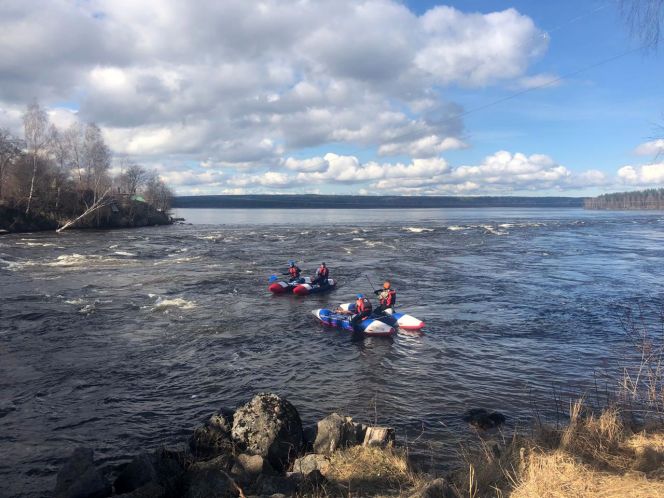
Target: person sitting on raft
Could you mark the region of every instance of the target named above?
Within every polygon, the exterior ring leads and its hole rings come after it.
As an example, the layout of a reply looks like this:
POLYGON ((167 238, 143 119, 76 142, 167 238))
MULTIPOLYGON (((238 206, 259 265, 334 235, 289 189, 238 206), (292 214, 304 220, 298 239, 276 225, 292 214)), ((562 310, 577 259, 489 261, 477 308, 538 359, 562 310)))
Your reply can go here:
POLYGON ((283 273, 283 275, 289 275, 290 277, 290 281, 291 283, 296 282, 299 280, 301 272, 300 268, 297 266, 295 261, 290 259, 289 263, 289 267, 287 271, 288 272, 283 273))
POLYGON ((315 275, 312 279, 312 285, 318 284, 321 286, 327 285, 329 276, 329 270, 326 266, 326 262, 322 262, 320 266, 317 270, 315 275))
POLYGON ((377 315, 384 314, 386 310, 390 309, 392 313, 396 304, 396 292, 391 286, 390 281, 386 280, 383 285, 383 289, 376 290, 373 292, 378 296, 379 300, 379 305, 376 309, 375 312, 377 315))
POLYGON ((355 303, 356 313, 352 316, 350 322, 354 329, 358 323, 369 317, 372 313, 372 305, 368 298, 367 298, 362 294, 357 294, 357 299, 355 303))

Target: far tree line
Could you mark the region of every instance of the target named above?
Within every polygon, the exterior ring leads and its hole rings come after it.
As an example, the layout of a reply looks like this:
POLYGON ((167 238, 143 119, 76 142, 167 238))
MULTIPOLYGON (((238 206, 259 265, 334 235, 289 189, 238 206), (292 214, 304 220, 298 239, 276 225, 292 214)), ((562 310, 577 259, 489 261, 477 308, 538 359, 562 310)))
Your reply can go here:
POLYGON ((113 177, 110 172, 113 155, 104 140, 100 127, 94 123, 74 123, 63 130, 52 124, 45 110, 36 102, 28 105, 23 116, 24 133, 22 138, 14 135, 7 129, 0 128, 0 205, 23 210, 27 215, 38 214, 62 220, 78 216, 87 211, 112 202, 121 204, 136 200, 145 201, 162 212, 169 211, 173 194, 155 172, 126 160, 120 162, 121 172, 113 177))
POLYGON ((604 194, 594 198, 588 198, 584 200, 584 207, 587 209, 603 209, 626 210, 664 210, 664 187, 657 189, 648 189, 640 191, 604 194))

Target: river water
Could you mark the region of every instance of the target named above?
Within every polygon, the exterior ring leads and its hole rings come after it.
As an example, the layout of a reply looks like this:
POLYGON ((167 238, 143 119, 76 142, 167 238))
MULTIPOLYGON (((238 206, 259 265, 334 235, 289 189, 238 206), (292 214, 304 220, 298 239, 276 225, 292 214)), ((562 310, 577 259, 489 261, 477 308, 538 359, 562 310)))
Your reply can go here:
POLYGON ((623 305, 661 300, 664 271, 664 215, 660 213, 623 213, 533 209, 317 210, 180 210, 175 214, 194 224, 126 230, 17 234, 0 237, 0 496, 37 496, 49 493, 61 461, 78 445, 92 446, 104 465, 116 464, 139 451, 182 442, 202 419, 222 406, 234 407, 262 390, 284 394, 298 409, 307 424, 335 410, 393 426, 418 459, 443 469, 460 441, 473 434, 460 417, 468 408, 498 409, 508 416, 509 428, 526 423, 535 411, 551 417, 557 408, 554 398, 560 393, 597 392, 598 372, 608 372, 624 352, 620 315, 623 305), (389 277, 398 291, 400 309, 426 321, 425 334, 358 340, 347 333, 319 326, 309 310, 351 300, 356 292, 371 292, 366 275, 376 284, 389 277), (266 278, 292 259, 309 272, 324 260, 340 286, 332 294, 304 297, 268 295, 266 278))

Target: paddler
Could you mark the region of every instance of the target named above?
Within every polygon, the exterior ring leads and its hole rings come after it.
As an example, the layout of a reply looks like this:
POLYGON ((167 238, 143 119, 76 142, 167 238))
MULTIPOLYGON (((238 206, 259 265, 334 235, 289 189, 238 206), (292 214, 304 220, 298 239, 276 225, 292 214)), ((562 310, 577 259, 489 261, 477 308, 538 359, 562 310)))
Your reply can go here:
POLYGON ((383 289, 378 289, 373 292, 378 296, 379 300, 379 305, 374 312, 378 315, 383 314, 389 309, 392 313, 396 304, 396 291, 392 288, 389 280, 386 280, 383 285, 383 289))
POLYGON ((351 325, 355 328, 357 324, 372 314, 372 305, 368 298, 367 298, 362 294, 357 294, 357 299, 355 303, 356 313, 352 317, 350 321, 351 325))
POLYGON ((320 266, 316 271, 316 273, 312 281, 312 285, 317 284, 321 286, 327 285, 329 276, 329 270, 326 266, 326 262, 322 262, 320 266))
POLYGON ((294 260, 290 260, 289 262, 289 266, 287 272, 283 273, 283 275, 289 275, 290 277, 290 281, 291 283, 296 282, 298 281, 301 273, 301 271, 294 260))

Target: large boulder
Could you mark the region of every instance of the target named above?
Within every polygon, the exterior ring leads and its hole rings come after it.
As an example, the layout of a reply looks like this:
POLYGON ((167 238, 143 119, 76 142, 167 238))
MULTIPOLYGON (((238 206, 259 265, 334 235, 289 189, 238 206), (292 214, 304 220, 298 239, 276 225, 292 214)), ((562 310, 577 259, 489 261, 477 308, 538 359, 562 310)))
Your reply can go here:
POLYGON ((214 459, 202 462, 197 462, 191 465, 188 469, 184 479, 184 491, 182 495, 185 498, 233 498, 239 496, 239 489, 226 470, 227 460, 222 456, 214 459))
POLYGON ((362 439, 358 441, 358 432, 361 430, 359 424, 352 423, 352 418, 343 416, 336 413, 333 413, 318 422, 316 436, 313 446, 314 453, 326 455, 330 455, 336 450, 361 443, 362 439))
POLYGON ((223 412, 211 416, 203 425, 195 429, 193 434, 189 440, 189 444, 192 456, 196 459, 202 460, 214 458, 224 454, 232 455, 233 451, 233 447, 231 435, 232 423, 232 418, 223 412))
POLYGON ((94 465, 94 453, 92 449, 80 447, 75 449, 71 456, 65 463, 57 475, 56 481, 55 496, 58 498, 103 498, 111 495, 112 491, 111 485, 94 465))
POLYGON ((236 457, 231 470, 231 476, 240 483, 245 484, 255 482, 261 474, 274 475, 275 471, 266 459, 259 455, 240 454, 236 457))
POLYGON ((179 453, 163 449, 150 453, 141 453, 130 462, 122 467, 114 483, 115 492, 119 494, 133 492, 149 484, 154 484, 164 489, 164 494, 168 496, 178 496, 184 471, 182 462, 183 456, 179 453))
POLYGON ((301 451, 303 443, 303 432, 301 420, 295 407, 286 400, 274 394, 262 393, 257 395, 248 403, 237 410, 233 416, 232 437, 235 444, 244 452, 265 457, 276 470, 283 471, 287 469, 290 463, 301 451))
POLYGON ((293 472, 300 474, 305 477, 315 471, 319 471, 324 476, 329 472, 330 466, 330 459, 328 456, 319 454, 309 454, 294 461, 293 472))

